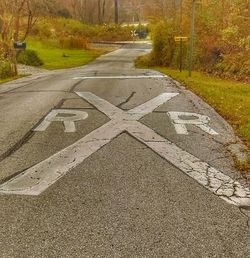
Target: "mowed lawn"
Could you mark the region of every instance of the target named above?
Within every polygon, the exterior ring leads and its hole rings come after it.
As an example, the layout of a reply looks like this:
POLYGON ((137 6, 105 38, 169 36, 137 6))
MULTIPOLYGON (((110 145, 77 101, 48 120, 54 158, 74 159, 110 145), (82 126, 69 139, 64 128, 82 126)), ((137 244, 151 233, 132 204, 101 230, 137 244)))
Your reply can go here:
POLYGON ((177 70, 168 69, 168 68, 155 67, 153 68, 161 72, 186 85, 186 87, 190 89, 205 100, 208 103, 231 124, 240 137, 243 139, 246 144, 250 147, 250 83, 243 83, 234 81, 224 80, 208 76, 204 74, 197 72, 193 73, 192 77, 189 77, 187 71, 184 71, 181 73, 177 70))
POLYGON ((92 61, 102 54, 106 52, 105 50, 89 50, 69 49, 65 49, 57 47, 56 44, 48 43, 34 39, 27 39, 27 49, 35 50, 40 58, 45 63, 40 67, 51 70, 75 67, 84 65, 92 61))

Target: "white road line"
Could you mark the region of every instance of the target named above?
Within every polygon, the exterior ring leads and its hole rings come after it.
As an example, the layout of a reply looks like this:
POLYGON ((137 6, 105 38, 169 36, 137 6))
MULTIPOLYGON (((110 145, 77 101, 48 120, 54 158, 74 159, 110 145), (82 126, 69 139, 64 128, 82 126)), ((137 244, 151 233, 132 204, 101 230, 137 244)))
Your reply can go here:
MULTIPOLYGON (((88 157, 123 132, 126 131, 127 122, 134 120, 133 116, 142 117, 144 114, 133 114, 135 115, 128 114, 106 101, 88 92, 80 93, 76 93, 90 103, 97 106, 97 108, 111 118, 112 120, 106 124, 92 132, 72 145, 57 153, 47 159, 28 169, 0 186, 0 193, 27 195, 39 195, 63 176, 69 171, 84 161, 88 157)), ((155 109, 162 104, 163 98, 165 98, 165 102, 178 94, 172 93, 164 93, 159 96, 151 100, 155 109), (154 99, 159 99, 159 103, 157 107, 154 99)), ((150 105, 149 101, 147 105, 150 105)))
POLYGON ((220 171, 214 168, 207 163, 200 160, 196 157, 180 148, 173 143, 167 140, 160 136, 151 129, 142 124, 137 122, 135 126, 128 129, 128 132, 138 140, 146 145, 163 158, 171 163, 186 174, 197 181, 198 183, 224 200, 229 203, 238 206, 250 206, 250 189, 243 186, 238 182, 233 180, 228 176, 224 174, 220 171))
POLYGON ((97 129, 74 144, 61 151, 44 161, 27 170, 10 180, 0 186, 0 192, 8 194, 38 195, 44 191, 69 171, 81 163, 88 157, 123 132, 127 131, 132 136, 141 142, 146 145, 163 158, 168 161, 207 189, 227 202, 237 206, 250 206, 250 189, 241 185, 239 182, 235 181, 220 171, 212 167, 207 163, 202 161, 197 158, 156 133, 151 129, 140 123, 138 119, 151 112, 160 105, 178 95, 178 93, 165 93, 127 112, 121 110, 104 100, 103 100, 91 93, 76 93, 90 103, 94 105, 102 112, 109 116, 111 121, 97 129))
POLYGON ((75 77, 72 79, 76 80, 99 79, 142 79, 146 78, 146 79, 163 78, 167 78, 167 76, 163 75, 142 75, 128 76, 122 75, 120 76, 85 76, 75 77))
POLYGON ((113 119, 117 114, 121 114, 120 115, 124 112, 122 110, 113 105, 107 101, 103 99, 102 99, 95 95, 89 92, 76 92, 77 95, 86 100, 91 104, 93 105, 99 110, 110 118, 113 119))
POLYGON ((127 112, 125 112, 108 102, 89 92, 76 92, 76 94, 83 98, 88 102, 93 105, 100 111, 105 114, 110 118, 112 119, 125 120, 138 120, 140 119, 147 114, 148 114, 155 110, 156 108, 165 103, 174 97, 180 94, 178 93, 163 93, 156 97, 144 103, 139 106, 132 109, 127 112))
POLYGON ((114 122, 110 120, 110 122, 95 130, 80 140, 68 147, 45 160, 28 169, 23 172, 0 186, 0 193, 14 194, 21 195, 31 195, 36 196, 40 194, 62 177, 69 171, 84 161, 88 157, 95 152, 108 143, 114 138, 121 133, 122 130, 114 127, 114 122))

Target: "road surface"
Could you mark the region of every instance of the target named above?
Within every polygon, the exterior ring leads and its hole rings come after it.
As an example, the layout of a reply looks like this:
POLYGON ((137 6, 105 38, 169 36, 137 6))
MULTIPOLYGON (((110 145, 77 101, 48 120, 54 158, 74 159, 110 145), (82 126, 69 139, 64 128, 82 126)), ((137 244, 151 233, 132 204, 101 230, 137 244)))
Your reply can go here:
POLYGON ((37 257, 143 257, 250 257, 250 225, 249 221, 250 191, 238 172, 234 170, 232 158, 226 147, 237 141, 229 125, 210 107, 199 98, 167 77, 155 71, 134 69, 133 61, 136 57, 149 51, 147 45, 127 45, 98 59, 87 66, 32 76, 2 85, 0 89, 0 225, 0 243, 1 257, 37 257))

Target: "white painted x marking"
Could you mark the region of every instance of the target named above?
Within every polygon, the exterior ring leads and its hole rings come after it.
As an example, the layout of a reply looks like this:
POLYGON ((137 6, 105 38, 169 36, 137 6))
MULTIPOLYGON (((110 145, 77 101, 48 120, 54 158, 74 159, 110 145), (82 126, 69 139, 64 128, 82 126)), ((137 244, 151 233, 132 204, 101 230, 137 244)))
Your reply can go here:
POLYGON ((194 179, 203 186, 229 203, 239 206, 250 206, 250 190, 221 172, 175 145, 175 144, 162 137, 152 130, 138 121, 140 119, 161 105, 178 95, 178 93, 164 93, 145 103, 135 108, 125 112, 105 100, 100 98, 89 92, 77 92, 78 95, 87 101, 109 117, 112 120, 100 127, 70 146, 32 167, 6 182, 0 186, 0 193, 28 195, 39 195, 67 173, 78 165, 82 163, 85 159, 108 143, 117 136, 124 132, 128 133, 139 141, 147 146, 163 158, 194 179))

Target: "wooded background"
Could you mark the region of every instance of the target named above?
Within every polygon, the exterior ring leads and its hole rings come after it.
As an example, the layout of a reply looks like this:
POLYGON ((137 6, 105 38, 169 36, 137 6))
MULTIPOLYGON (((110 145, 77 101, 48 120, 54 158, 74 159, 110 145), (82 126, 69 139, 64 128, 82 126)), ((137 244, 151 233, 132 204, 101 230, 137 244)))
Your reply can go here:
MULTIPOLYGON (((28 35, 38 35, 40 30, 46 31, 46 26, 49 34, 58 29, 56 19, 68 19, 67 27, 71 23, 72 30, 63 35, 75 37, 76 25, 72 20, 78 21, 82 26, 77 36, 89 38, 101 38, 97 35, 103 34, 105 39, 117 39, 116 35, 122 35, 124 39, 128 39, 129 30, 119 33, 125 29, 117 24, 116 28, 108 26, 115 23, 126 24, 149 22, 148 29, 153 38, 154 46, 153 51, 147 60, 150 64, 177 67, 180 56, 179 46, 174 41, 174 37, 180 35, 189 37, 190 29, 192 4, 193 0, 0 0, 0 63, 9 60, 14 74, 16 74, 16 51, 13 51, 13 42, 24 41, 28 35), (87 25, 99 26, 91 29, 91 34, 87 25)), ((196 0, 196 17, 195 42, 194 61, 195 69, 244 80, 249 80, 250 72, 250 0, 196 0)), ((183 53, 185 68, 188 52, 188 46, 184 45, 183 53)))

